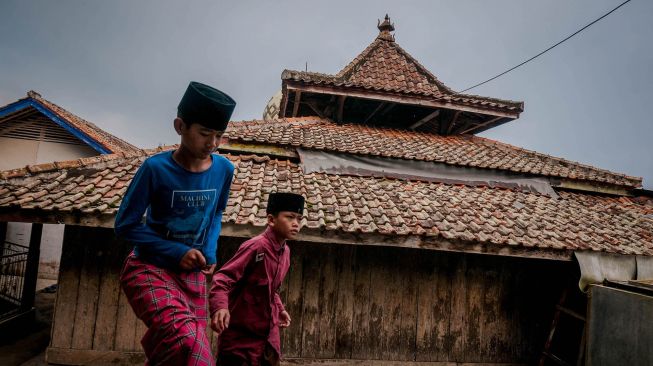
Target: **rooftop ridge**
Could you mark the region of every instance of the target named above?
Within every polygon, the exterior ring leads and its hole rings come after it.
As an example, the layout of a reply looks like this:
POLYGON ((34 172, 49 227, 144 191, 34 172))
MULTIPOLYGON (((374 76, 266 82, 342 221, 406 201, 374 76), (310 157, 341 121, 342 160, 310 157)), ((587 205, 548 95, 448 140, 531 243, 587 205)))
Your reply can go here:
POLYGON ((179 146, 177 145, 166 145, 155 148, 147 149, 138 149, 134 151, 113 153, 75 159, 27 165, 24 167, 0 171, 0 179, 5 180, 19 177, 28 176, 35 174, 74 168, 82 168, 94 164, 106 162, 126 158, 134 158, 153 155, 160 152, 170 150, 179 146))
POLYGON ((88 131, 84 131, 83 125, 85 125, 89 128, 100 134, 100 136, 89 135, 89 136, 105 147, 113 152, 118 148, 122 150, 138 150, 137 147, 118 137, 102 129, 95 124, 70 112, 66 109, 51 101, 41 96, 41 94, 32 90, 27 93, 27 98, 31 98, 42 104, 51 111, 71 124, 79 130, 88 135, 88 131), (118 146, 113 146, 115 142, 118 146))
POLYGON ((400 144, 408 143, 403 140, 411 140, 416 143, 437 147, 447 142, 443 147, 444 151, 433 157, 429 152, 416 151, 409 157, 405 157, 401 151, 396 153, 383 152, 367 153, 372 156, 382 156, 427 161, 442 162, 447 164, 483 168, 492 168, 500 170, 601 183, 637 188, 642 185, 642 178, 595 167, 590 165, 557 157, 487 138, 470 135, 454 135, 446 136, 430 133, 375 126, 365 126, 353 123, 338 124, 328 119, 319 118, 312 118, 311 123, 301 123, 301 118, 290 120, 249 122, 247 126, 235 126, 228 128, 228 139, 236 141, 264 141, 257 134, 257 130, 281 129, 285 128, 302 129, 309 129, 315 126, 324 126, 324 132, 318 136, 313 135, 306 136, 280 130, 276 133, 265 132, 265 141, 270 144, 298 146, 326 151, 342 152, 367 155, 361 152, 378 145, 378 139, 386 137, 394 139, 400 144), (446 149, 465 150, 476 149, 473 144, 477 144, 491 150, 482 151, 485 160, 475 163, 474 156, 465 159, 448 157, 452 152, 446 149), (361 139, 355 149, 348 146, 347 136, 356 136, 361 139), (332 140, 331 135, 339 135, 340 139, 332 140), (500 159, 498 163, 488 161, 496 158, 500 159), (503 156, 494 156, 499 150, 503 156), (368 142, 371 146, 361 146, 368 142), (550 164, 545 167, 540 164, 550 164), (470 145, 465 149, 464 144, 470 145), (453 148, 454 144, 460 148, 453 148))

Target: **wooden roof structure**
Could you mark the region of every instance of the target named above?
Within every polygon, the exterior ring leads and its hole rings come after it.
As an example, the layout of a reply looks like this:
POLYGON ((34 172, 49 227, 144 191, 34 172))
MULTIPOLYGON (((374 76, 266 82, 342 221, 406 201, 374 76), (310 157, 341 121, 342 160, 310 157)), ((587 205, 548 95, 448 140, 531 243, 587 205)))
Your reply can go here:
POLYGON ((122 152, 134 152, 140 149, 123 140, 103 130, 94 124, 81 118, 52 102, 44 98, 38 93, 34 91, 29 91, 26 97, 4 106, 0 107, 0 135, 7 137, 23 139, 42 139, 46 141, 79 145, 88 145, 100 154, 108 154, 122 152))
POLYGON ((475 134, 517 118, 524 109, 523 102, 518 102, 458 93, 446 86, 407 52, 396 43, 393 34, 394 26, 387 15, 385 20, 378 24, 379 34, 368 47, 336 75, 330 75, 312 72, 284 70, 282 74, 282 97, 279 117, 319 116, 332 119, 337 122, 346 122, 435 133, 443 135, 475 134))

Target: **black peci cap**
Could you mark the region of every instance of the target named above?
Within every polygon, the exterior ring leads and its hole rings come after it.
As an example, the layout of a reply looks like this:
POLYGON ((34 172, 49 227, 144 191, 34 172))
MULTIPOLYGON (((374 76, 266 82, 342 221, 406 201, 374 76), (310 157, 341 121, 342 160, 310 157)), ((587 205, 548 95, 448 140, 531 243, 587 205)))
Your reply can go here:
POLYGON ((302 214, 304 207, 304 202, 305 200, 303 196, 298 194, 287 192, 281 192, 277 193, 270 193, 267 206, 266 213, 269 214, 277 214, 282 211, 288 211, 297 213, 302 214))
POLYGON ((178 117, 189 123, 198 123, 205 127, 216 130, 221 131, 225 130, 235 107, 236 103, 232 98, 223 92, 212 87, 198 82, 192 81, 189 85, 178 106, 178 117))

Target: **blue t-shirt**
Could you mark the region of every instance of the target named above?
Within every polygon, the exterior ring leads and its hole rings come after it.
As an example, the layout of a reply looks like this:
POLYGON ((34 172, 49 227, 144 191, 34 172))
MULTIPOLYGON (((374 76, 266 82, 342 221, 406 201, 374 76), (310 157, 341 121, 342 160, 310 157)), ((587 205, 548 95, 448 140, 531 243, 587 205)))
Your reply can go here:
POLYGON ((197 173, 188 171, 175 162, 172 157, 172 150, 149 157, 145 160, 134 176, 124 196, 115 221, 115 230, 117 235, 135 244, 135 253, 138 258, 163 268, 176 269, 183 256, 192 248, 200 250, 210 265, 216 263, 217 240, 221 229, 222 211, 226 208, 234 167, 228 159, 218 155, 212 155, 212 164, 209 169, 197 173), (145 224, 141 219, 146 212, 145 224))

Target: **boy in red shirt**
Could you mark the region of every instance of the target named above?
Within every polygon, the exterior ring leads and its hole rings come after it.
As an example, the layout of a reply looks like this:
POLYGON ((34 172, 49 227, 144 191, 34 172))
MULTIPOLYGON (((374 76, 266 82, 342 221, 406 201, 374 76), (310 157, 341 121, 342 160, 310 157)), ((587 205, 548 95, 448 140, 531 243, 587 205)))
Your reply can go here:
POLYGON ((299 232, 304 204, 303 196, 292 193, 271 193, 268 200, 267 213, 268 226, 263 233, 243 243, 233 257, 214 275, 209 297, 210 312, 212 316, 211 327, 219 333, 218 360, 221 366, 278 365, 280 357, 280 339, 279 328, 289 327, 291 320, 290 316, 286 311, 279 295, 278 290, 289 269, 290 250, 286 244, 287 239, 295 239, 299 232))

